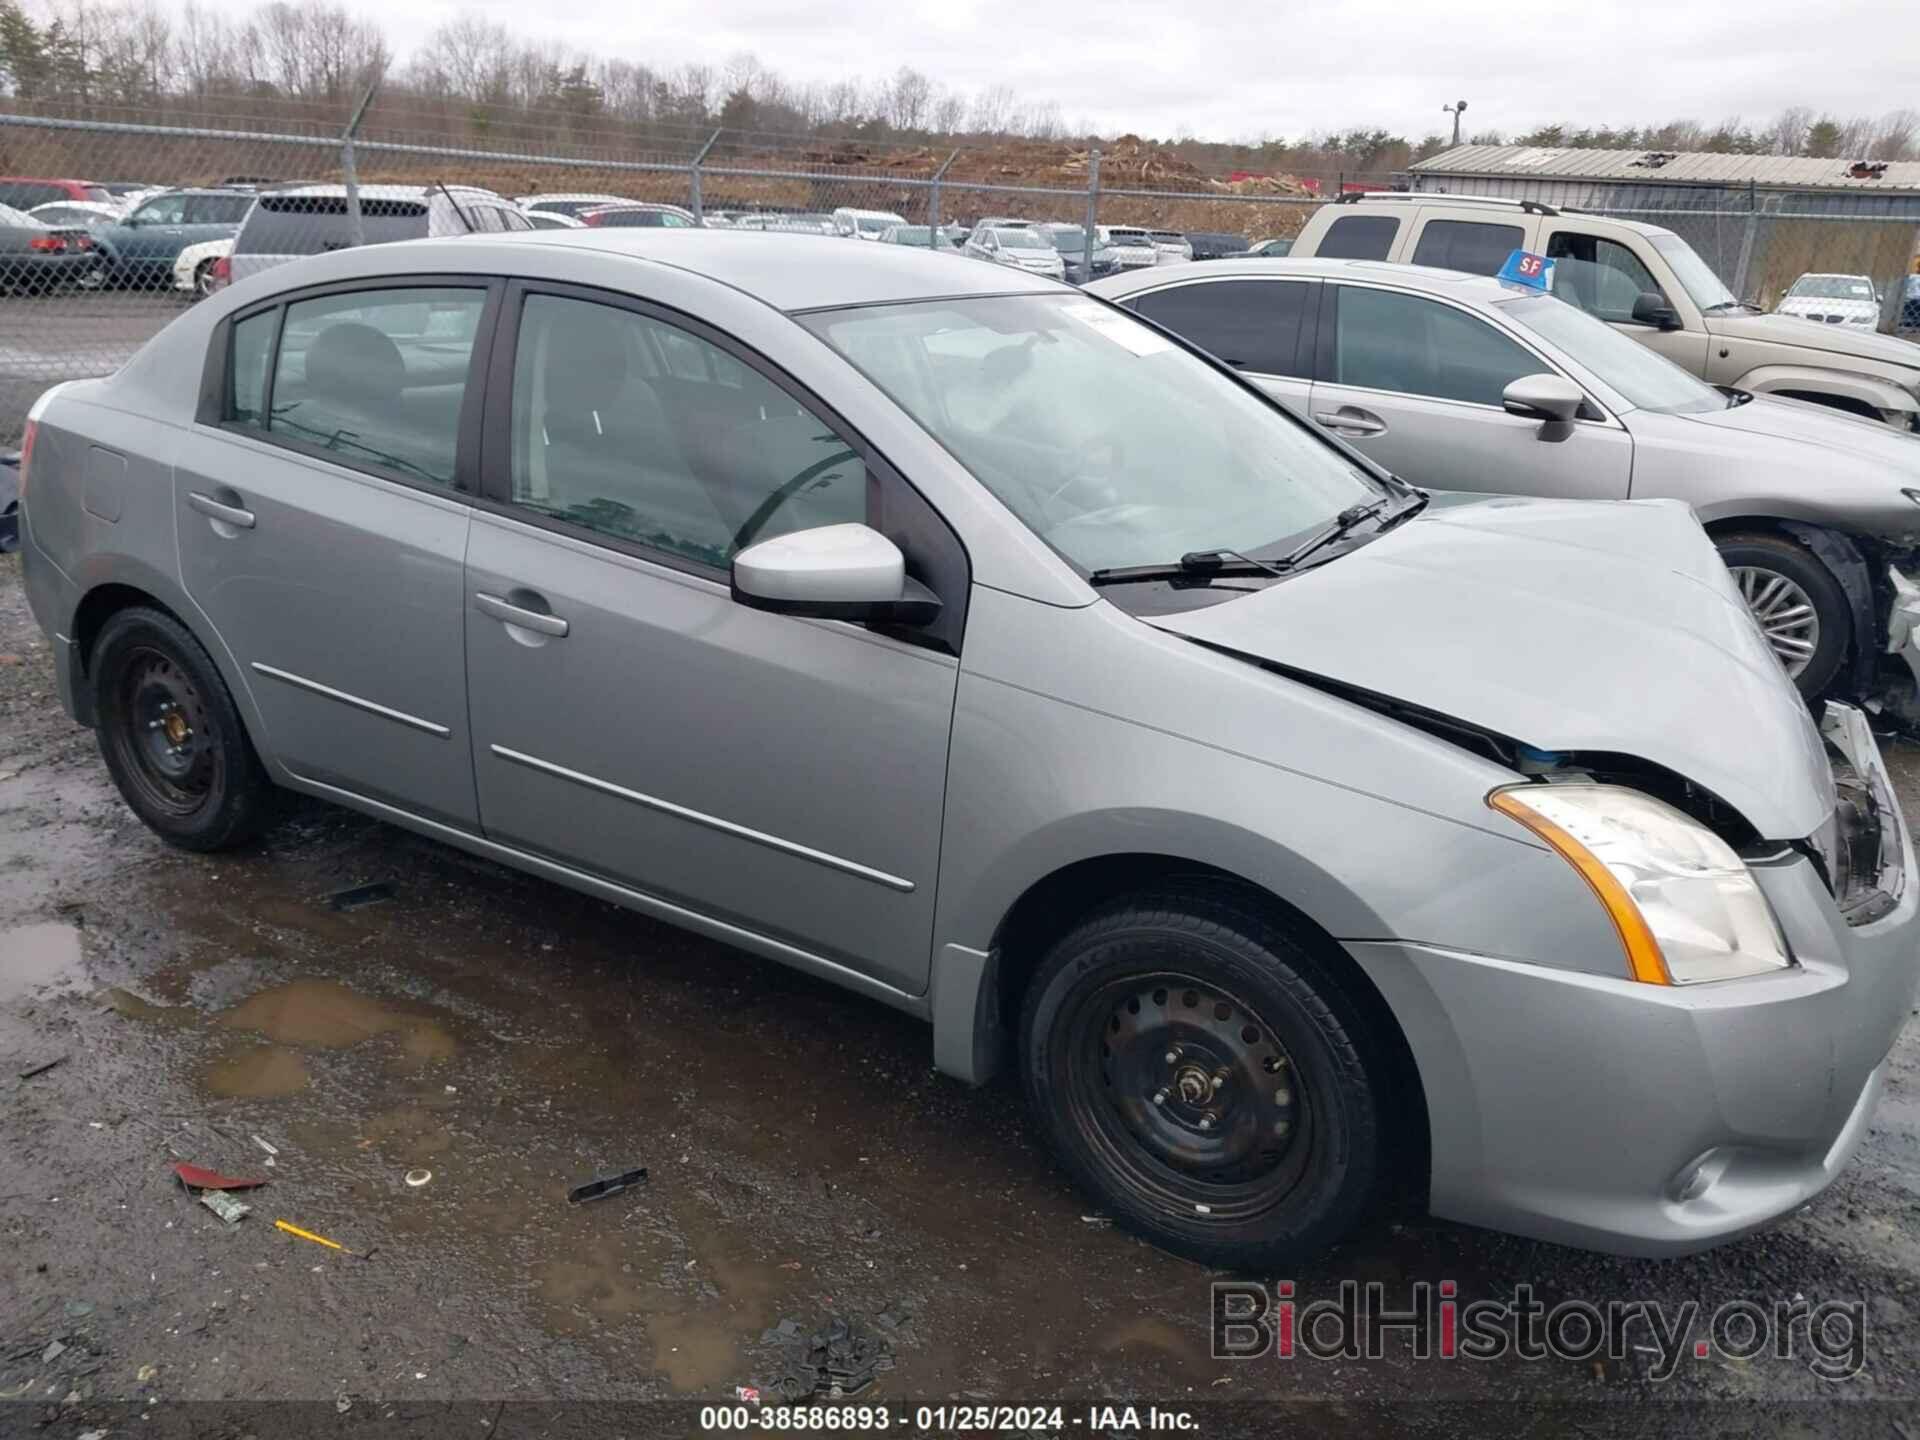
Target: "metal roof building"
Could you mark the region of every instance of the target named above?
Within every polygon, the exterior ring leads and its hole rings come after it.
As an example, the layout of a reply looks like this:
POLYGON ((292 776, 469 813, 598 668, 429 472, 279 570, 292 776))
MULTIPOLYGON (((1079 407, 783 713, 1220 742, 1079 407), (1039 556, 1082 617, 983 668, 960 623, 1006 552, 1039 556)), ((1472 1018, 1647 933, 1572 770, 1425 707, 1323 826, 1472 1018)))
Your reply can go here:
MULTIPOLYGON (((1920 200, 1920 161, 1873 162, 1782 156, 1636 150, 1554 148, 1513 145, 1466 145, 1410 166, 1418 189, 1461 188, 1432 182, 1456 180, 1546 182, 1727 189, 1888 196, 1920 200)), ((1480 189, 1471 193, 1500 193, 1480 189)))

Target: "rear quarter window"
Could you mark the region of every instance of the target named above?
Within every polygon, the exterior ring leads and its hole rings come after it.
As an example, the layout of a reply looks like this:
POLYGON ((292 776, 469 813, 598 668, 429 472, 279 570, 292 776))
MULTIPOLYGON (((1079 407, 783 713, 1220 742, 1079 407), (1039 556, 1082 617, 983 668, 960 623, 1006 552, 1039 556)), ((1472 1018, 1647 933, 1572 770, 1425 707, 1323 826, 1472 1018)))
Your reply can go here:
POLYGON ((1316 249, 1316 255, 1327 258, 1346 258, 1366 260, 1386 260, 1390 254, 1401 224, 1401 216, 1358 214, 1342 216, 1334 221, 1316 249))
MULTIPOLYGON (((350 247, 353 243, 351 222, 345 196, 262 196, 253 207, 235 243, 235 254, 306 255, 350 247)), ((408 200, 370 200, 362 202, 362 227, 367 244, 425 237, 427 233, 427 208, 424 202, 408 200)))

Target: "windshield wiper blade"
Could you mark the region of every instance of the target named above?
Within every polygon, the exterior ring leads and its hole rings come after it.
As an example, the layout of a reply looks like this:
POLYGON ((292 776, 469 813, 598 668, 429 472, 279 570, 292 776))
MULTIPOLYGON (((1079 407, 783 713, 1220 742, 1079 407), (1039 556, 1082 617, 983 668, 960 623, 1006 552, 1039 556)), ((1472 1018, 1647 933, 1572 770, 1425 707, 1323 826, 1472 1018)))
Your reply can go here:
POLYGON ((1203 583, 1215 578, 1257 575, 1281 576, 1285 571, 1277 564, 1259 561, 1230 550, 1206 550, 1187 553, 1177 562, 1097 569, 1088 574, 1088 583, 1096 587, 1119 583, 1149 582, 1160 580, 1189 580, 1203 583))
POLYGON ((1370 503, 1352 506, 1341 512, 1332 523, 1275 563, 1283 569, 1294 569, 1307 557, 1343 538, 1363 523, 1380 515, 1388 503, 1386 497, 1370 503))

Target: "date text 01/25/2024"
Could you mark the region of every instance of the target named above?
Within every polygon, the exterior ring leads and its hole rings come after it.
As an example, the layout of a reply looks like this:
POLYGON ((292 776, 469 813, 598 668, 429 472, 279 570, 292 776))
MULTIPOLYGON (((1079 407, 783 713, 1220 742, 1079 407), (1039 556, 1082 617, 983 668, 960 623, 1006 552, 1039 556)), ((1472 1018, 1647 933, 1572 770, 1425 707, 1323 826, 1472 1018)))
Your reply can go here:
POLYGON ((911 1410, 881 1405, 800 1406, 738 1404, 701 1407, 700 1426, 705 1432, 822 1430, 849 1433, 893 1431, 942 1435, 961 1432, 1064 1433, 1078 1429, 1100 1432, 1194 1432, 1198 1425, 1191 1412, 1154 1406, 1110 1405, 1089 1406, 1083 1413, 1071 1413, 1065 1406, 971 1405, 920 1405, 911 1410))

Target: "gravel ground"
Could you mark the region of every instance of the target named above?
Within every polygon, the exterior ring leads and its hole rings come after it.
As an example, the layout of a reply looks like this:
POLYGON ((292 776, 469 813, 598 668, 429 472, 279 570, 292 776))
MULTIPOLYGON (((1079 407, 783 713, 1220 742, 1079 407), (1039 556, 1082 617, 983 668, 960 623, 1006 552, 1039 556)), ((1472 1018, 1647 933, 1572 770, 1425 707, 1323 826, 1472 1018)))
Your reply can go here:
MULTIPOLYGON (((1455 1282, 1462 1303, 1531 1285, 1547 1305, 1575 1298, 1716 1306, 1733 1299, 1860 1302, 1866 1316, 1859 1374, 1835 1382, 1794 1358, 1683 1357, 1669 1379, 1639 1344, 1618 1359, 1423 1361, 1396 1338, 1381 1359, 1210 1359, 1208 1273, 1107 1228, 1039 1150, 1009 1085, 971 1090, 931 1072, 929 1034, 906 1017, 756 959, 342 811, 301 804, 255 849, 209 858, 167 850, 119 802, 91 741, 58 713, 49 661, 10 557, 0 557, 0 1140, 0 1429, 121 1432, 152 1401, 138 1433, 290 1434, 296 1418, 439 1416, 462 1429, 555 1433, 582 1411, 540 1410, 539 1401, 662 1402, 596 1422, 596 1433, 696 1433, 696 1402, 778 1379, 788 1358, 775 1329, 850 1315, 887 1341, 896 1364, 863 1399, 1069 1405, 1055 1433, 1102 1433, 1125 1421, 1087 1410, 1094 1402, 1188 1409, 1198 1434, 1269 1433, 1278 1422, 1313 1434, 1409 1427, 1429 1433, 1855 1433, 1911 1440, 1920 1430, 1920 1041, 1910 1025, 1865 1151, 1823 1198, 1767 1234, 1680 1262, 1627 1262, 1410 1217, 1368 1229, 1294 1280, 1301 1300, 1336 1295, 1342 1280, 1377 1281, 1402 1305, 1415 1282, 1455 1282), (272 1179, 231 1229, 174 1183, 175 1159, 272 1179), (571 1184, 646 1165, 645 1185, 588 1206, 566 1204, 571 1184), (315 1402, 263 1423, 183 1401, 315 1402), (324 897, 368 883, 391 886, 390 899, 343 912, 324 897), (277 1218, 340 1242, 361 1259, 277 1232, 277 1218)), ((1906 805, 1920 814, 1920 750, 1893 751, 1906 805)))

